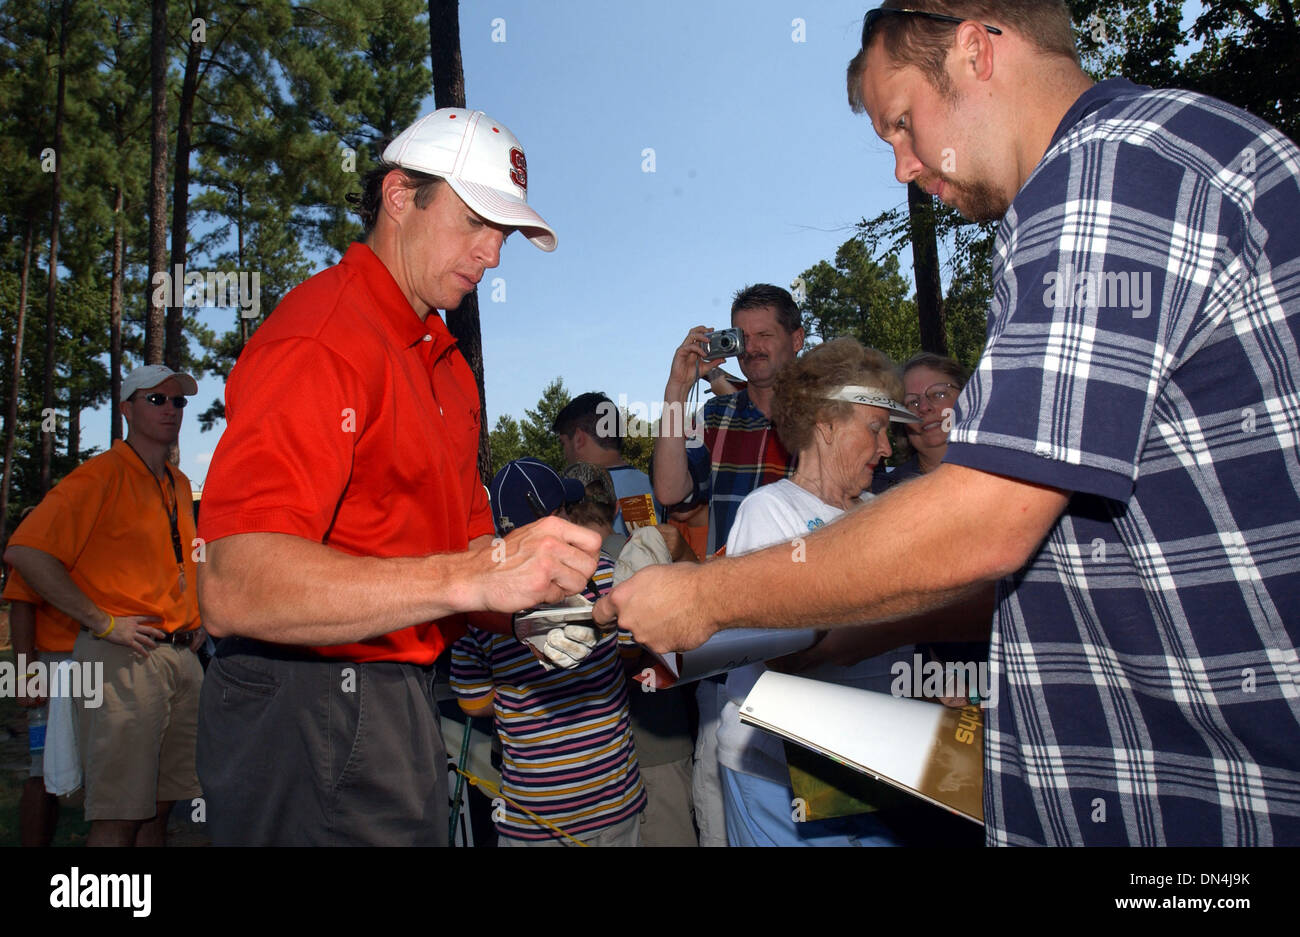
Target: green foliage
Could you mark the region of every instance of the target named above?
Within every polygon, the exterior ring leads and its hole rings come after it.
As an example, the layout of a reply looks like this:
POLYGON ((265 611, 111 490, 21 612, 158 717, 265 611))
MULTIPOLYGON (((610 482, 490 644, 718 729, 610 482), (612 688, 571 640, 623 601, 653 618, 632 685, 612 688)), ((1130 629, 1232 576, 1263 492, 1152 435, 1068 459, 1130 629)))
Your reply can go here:
POLYGON ((878 263, 870 257, 863 241, 855 236, 837 250, 833 265, 822 261, 802 273, 806 295, 801 305, 804 328, 809 336, 824 341, 843 336, 855 337, 864 344, 881 350, 897 361, 904 359, 919 347, 919 330, 915 302, 909 295, 909 284, 900 274, 897 257, 890 256, 878 263))
MULTIPOLYGON (((992 297, 991 266, 996 223, 971 223, 953 209, 941 203, 935 203, 935 227, 941 255, 947 258, 942 265, 948 284, 944 301, 945 333, 950 355, 967 367, 974 368, 981 354, 987 331, 987 313, 992 297)), ((911 248, 911 227, 906 203, 859 224, 859 235, 837 252, 837 267, 842 255, 856 264, 866 278, 858 282, 870 284, 872 257, 883 256, 886 269, 898 274, 898 257, 911 248), (845 248, 854 241, 860 243, 861 249, 846 253, 845 248)), ((872 345, 871 337, 892 345, 873 344, 901 363, 921 349, 914 302, 910 300, 910 319, 905 327, 899 322, 892 330, 884 326, 861 340, 872 345)))
POLYGON ((1076 0, 1070 4, 1086 69, 1096 78, 1121 76, 1142 84, 1200 91, 1239 106, 1274 125, 1293 140, 1300 141, 1300 31, 1295 4, 1287 0, 1267 0, 1261 3, 1203 2, 1196 5, 1197 14, 1186 32, 1182 26, 1186 4, 1169 0, 1136 3, 1119 0, 1076 0))
POLYGON ((493 477, 508 463, 526 455, 524 439, 518 421, 510 415, 503 414, 499 417, 495 427, 489 432, 489 446, 491 458, 491 470, 493 477))
MULTIPOLYGON (((627 433, 623 440, 622 457, 625 462, 639 470, 648 473, 653 453, 654 442, 652 425, 641 420, 634 415, 628 415, 624 412, 627 433)), ((655 429, 659 421, 655 420, 655 429)))
POLYGON ((550 430, 559 413, 572 399, 561 378, 557 377, 544 390, 536 408, 525 411, 525 419, 520 425, 523 448, 521 455, 534 457, 548 464, 558 472, 565 467, 563 450, 558 436, 550 430))

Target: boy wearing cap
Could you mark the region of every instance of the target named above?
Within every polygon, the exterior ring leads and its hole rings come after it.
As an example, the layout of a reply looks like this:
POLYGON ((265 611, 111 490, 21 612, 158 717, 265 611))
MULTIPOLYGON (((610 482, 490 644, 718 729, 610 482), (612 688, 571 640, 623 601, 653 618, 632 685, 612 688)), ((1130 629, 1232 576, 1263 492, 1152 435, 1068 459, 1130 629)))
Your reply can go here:
MULTIPOLYGON (((501 846, 572 845, 574 839, 591 845, 636 846, 640 841, 639 815, 647 803, 631 735, 627 683, 620 660, 620 644, 628 646, 627 635, 591 633, 595 643, 587 657, 569 670, 549 670, 514 636, 473 628, 452 647, 452 682, 464 711, 471 716, 494 716, 503 751, 502 801, 493 812, 501 846)), ((529 458, 507 463, 490 485, 494 517, 501 535, 585 497, 581 481, 560 477, 542 462, 529 458)), ((602 595, 612 586, 613 560, 602 551, 593 580, 602 595)), ((585 597, 593 601, 599 596, 588 590, 585 597)), ((548 647, 546 656, 558 659, 548 647)))
POLYGON ((623 511, 624 506, 637 509, 636 513, 644 518, 647 512, 642 496, 650 496, 654 516, 633 524, 632 528, 655 522, 664 516, 662 506, 654 500, 651 482, 647 474, 626 463, 623 458, 623 438, 617 420, 612 419, 616 412, 614 403, 604 393, 590 392, 575 397, 556 415, 551 428, 561 442, 566 463, 588 463, 606 470, 612 482, 616 497, 613 533, 625 536, 631 533, 623 511))
POLYGON ((493 547, 491 514, 476 468, 481 413, 474 376, 436 310, 456 308, 498 258, 506 236, 517 228, 543 251, 555 249, 555 232, 527 205, 527 169, 522 147, 508 129, 481 112, 447 107, 424 116, 390 143, 356 203, 367 233, 339 262, 290 292, 247 344, 226 386, 227 429, 217 447, 205 487, 201 531, 208 546, 200 601, 219 644, 203 696, 198 755, 214 842, 255 844, 445 844, 447 765, 432 694, 431 665, 463 631, 465 613, 478 610, 514 611, 577 592, 596 567, 598 537, 552 518, 493 547), (384 711, 404 713, 402 719, 362 718, 384 711))
POLYGON ((119 405, 128 425, 128 438, 76 468, 49 492, 11 536, 5 557, 38 597, 81 627, 72 649, 75 662, 91 662, 105 684, 102 696, 78 699, 78 733, 85 787, 85 818, 92 823, 87 845, 162 845, 171 803, 199 796, 194 755, 201 668, 194 652, 202 641, 197 598, 191 487, 185 475, 166 461, 169 450, 178 437, 185 400, 198 392, 194 377, 153 364, 133 370, 122 383, 119 405))

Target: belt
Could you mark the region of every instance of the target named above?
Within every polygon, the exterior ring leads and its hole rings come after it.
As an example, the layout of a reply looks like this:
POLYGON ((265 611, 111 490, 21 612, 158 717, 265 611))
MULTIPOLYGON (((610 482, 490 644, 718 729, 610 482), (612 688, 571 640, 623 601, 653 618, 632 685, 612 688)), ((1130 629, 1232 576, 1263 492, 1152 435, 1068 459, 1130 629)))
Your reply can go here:
POLYGON ((155 639, 156 643, 162 645, 169 645, 189 647, 195 634, 200 629, 186 629, 165 634, 163 637, 155 639))
POLYGON ((224 658, 231 655, 244 654, 278 660, 317 663, 350 663, 346 661, 335 661, 317 655, 304 648, 291 645, 281 645, 243 637, 233 636, 220 639, 216 643, 216 658, 224 658))

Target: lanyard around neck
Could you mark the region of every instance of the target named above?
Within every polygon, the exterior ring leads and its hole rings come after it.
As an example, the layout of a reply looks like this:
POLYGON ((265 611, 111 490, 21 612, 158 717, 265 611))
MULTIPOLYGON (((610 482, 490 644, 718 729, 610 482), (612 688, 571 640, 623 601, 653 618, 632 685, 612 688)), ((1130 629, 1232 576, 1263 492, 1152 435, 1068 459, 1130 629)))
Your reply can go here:
POLYGON ((127 441, 127 445, 140 461, 157 486, 168 518, 171 538, 175 559, 179 567, 183 568, 183 551, 178 526, 178 498, 174 478, 170 470, 164 464, 164 468, 172 493, 170 503, 161 482, 136 449, 127 441))

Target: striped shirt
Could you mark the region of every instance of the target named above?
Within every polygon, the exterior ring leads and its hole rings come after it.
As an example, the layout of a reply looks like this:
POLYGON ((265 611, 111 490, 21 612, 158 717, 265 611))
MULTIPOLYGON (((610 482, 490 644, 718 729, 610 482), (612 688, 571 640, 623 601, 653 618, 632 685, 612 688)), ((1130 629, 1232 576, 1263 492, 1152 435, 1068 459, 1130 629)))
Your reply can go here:
MULTIPOLYGON (((631 735, 627 684, 618 649, 631 641, 625 632, 604 638, 583 662, 571 670, 546 671, 526 646, 512 637, 473 628, 452 646, 451 685, 462 699, 481 700, 493 695, 496 727, 503 749, 502 791, 505 796, 577 837, 621 822, 645 809, 646 800, 631 735)), ((496 823, 499 834, 522 840, 551 840, 558 835, 506 802, 496 823)), ((612 587, 613 561, 602 552, 594 579, 603 594, 612 587)))
POLYGON ((712 555, 725 544, 740 504, 749 493, 759 487, 792 475, 795 467, 795 457, 786 451, 769 419, 752 403, 746 389, 734 394, 715 397, 703 407, 703 445, 687 444, 688 465, 695 486, 688 503, 697 504, 708 501, 709 506, 708 554, 712 555))
POLYGON ((1300 150, 1279 132, 1245 112, 1201 95, 1107 81, 1086 92, 1066 115, 1044 157, 1012 203, 997 235, 988 341, 979 369, 960 397, 946 461, 1074 492, 1066 509, 1027 566, 1001 584, 991 650, 998 697, 987 719, 985 812, 992 844, 1231 845, 1300 844, 1300 353, 1300 150))

